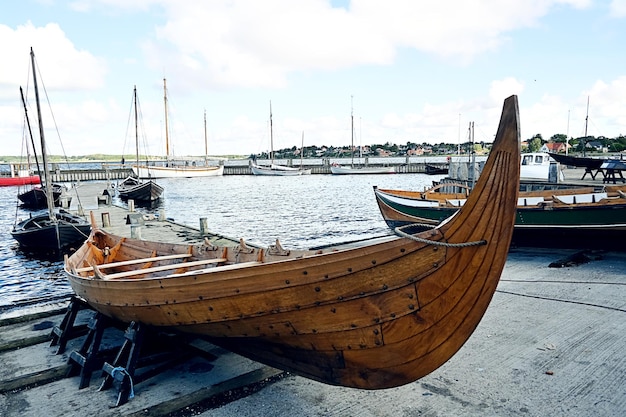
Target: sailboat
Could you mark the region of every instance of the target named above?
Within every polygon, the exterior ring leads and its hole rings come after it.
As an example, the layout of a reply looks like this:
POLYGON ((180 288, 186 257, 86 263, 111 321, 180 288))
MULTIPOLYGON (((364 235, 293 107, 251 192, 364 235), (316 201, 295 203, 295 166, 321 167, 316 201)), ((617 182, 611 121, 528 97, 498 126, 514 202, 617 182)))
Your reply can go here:
POLYGON ((354 122, 353 109, 351 109, 351 156, 352 158, 350 167, 345 166, 335 163, 331 165, 331 173, 335 175, 354 174, 388 174, 395 173, 395 167, 391 166, 387 167, 355 166, 354 161, 354 122))
POLYGON ((21 248, 31 252, 35 252, 55 254, 60 254, 68 249, 72 245, 84 241, 91 232, 91 224, 86 219, 62 209, 55 211, 51 183, 49 177, 48 160, 39 97, 36 73, 34 53, 32 47, 30 52, 37 109, 44 177, 44 185, 47 207, 45 212, 35 215, 30 215, 27 219, 16 222, 11 231, 11 235, 19 244, 21 248))
POLYGON ((198 166, 193 162, 190 166, 187 161, 183 164, 177 164, 171 159, 169 141, 168 105, 167 94, 166 79, 163 79, 164 83, 165 132, 166 138, 166 153, 167 161, 165 166, 150 166, 146 163, 145 165, 140 165, 138 161, 132 168, 134 172, 140 179, 157 178, 185 178, 198 177, 223 176, 224 165, 211 166, 208 162, 208 143, 206 125, 206 110, 204 116, 204 132, 205 150, 204 165, 198 166))
MULTIPOLYGON (((38 185, 36 185, 30 189, 18 194, 18 198, 21 202, 23 207, 33 209, 41 209, 47 207, 47 198, 46 193, 48 188, 38 185)), ((67 189, 65 185, 53 183, 51 186, 53 197, 53 202, 55 207, 62 207, 64 204, 68 206, 71 202, 71 196, 66 195, 67 189)))
MULTIPOLYGON (((141 204, 151 204, 159 199, 163 191, 163 188, 153 180, 143 181, 139 178, 133 176, 129 176, 117 186, 117 190, 120 197, 124 200, 132 200, 141 204)), ((139 165, 139 150, 138 127, 137 94, 136 87, 135 85, 133 92, 133 96, 135 123, 136 164, 139 165)))
MULTIPOLYGON (((22 207, 33 209, 43 209, 47 207, 47 198, 46 193, 49 187, 41 187, 41 176, 37 174, 37 181, 28 189, 18 191, 18 198, 21 202, 22 207)), ((28 115, 28 112, 24 95, 23 90, 20 86, 20 94, 24 109, 25 118, 30 138, 31 144, 34 154, 35 163, 37 167, 37 171, 41 172, 39 161, 37 157, 36 148, 28 115)), ((53 199, 55 207, 61 207, 61 197, 62 195, 68 207, 71 201, 71 197, 66 195, 67 187, 60 184, 52 184, 53 199)), ((29 146, 26 145, 28 164, 30 167, 30 157, 29 146)))
MULTIPOLYGON (((293 167, 276 164, 274 162, 273 135, 271 101, 270 104, 270 144, 271 148, 270 153, 270 159, 271 161, 269 166, 259 165, 254 162, 251 166, 252 173, 255 175, 278 176, 294 176, 311 174, 311 169, 304 169, 302 166, 302 158, 301 159, 301 167, 293 167)), ((301 157, 302 157, 303 147, 302 145, 301 152, 301 157)))

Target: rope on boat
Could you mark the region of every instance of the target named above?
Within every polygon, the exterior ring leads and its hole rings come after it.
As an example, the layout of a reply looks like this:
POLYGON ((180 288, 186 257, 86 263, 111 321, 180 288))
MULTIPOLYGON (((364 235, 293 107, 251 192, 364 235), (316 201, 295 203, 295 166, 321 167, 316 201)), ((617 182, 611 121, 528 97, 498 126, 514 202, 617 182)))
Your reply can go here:
POLYGON ((76 225, 72 224, 71 224, 74 229, 80 234, 82 235, 86 238, 90 237, 86 234, 79 229, 76 225))
POLYGON ((394 232, 399 236, 407 238, 419 242, 438 246, 451 247, 465 247, 485 245, 488 244, 486 240, 475 241, 471 242, 456 243, 442 242, 424 238, 404 232, 401 229, 412 227, 420 227, 429 229, 433 229, 437 226, 427 224, 417 223, 405 225, 394 228, 394 232))

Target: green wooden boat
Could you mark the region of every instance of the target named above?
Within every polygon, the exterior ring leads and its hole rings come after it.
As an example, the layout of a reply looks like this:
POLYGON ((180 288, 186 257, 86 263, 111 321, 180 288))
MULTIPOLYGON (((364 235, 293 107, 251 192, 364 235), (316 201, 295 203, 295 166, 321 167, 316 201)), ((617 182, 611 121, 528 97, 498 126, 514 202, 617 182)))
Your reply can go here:
MULTIPOLYGON (((626 250, 626 186, 606 186, 599 189, 588 187, 577 189, 570 189, 523 192, 519 194, 513 240, 513 246, 611 249, 616 250, 626 250)), ((441 223, 455 213, 464 202, 465 197, 462 193, 450 194, 427 191, 422 192, 414 191, 381 189, 374 187, 375 197, 383 218, 390 228, 394 229, 400 227, 409 232, 441 223)))

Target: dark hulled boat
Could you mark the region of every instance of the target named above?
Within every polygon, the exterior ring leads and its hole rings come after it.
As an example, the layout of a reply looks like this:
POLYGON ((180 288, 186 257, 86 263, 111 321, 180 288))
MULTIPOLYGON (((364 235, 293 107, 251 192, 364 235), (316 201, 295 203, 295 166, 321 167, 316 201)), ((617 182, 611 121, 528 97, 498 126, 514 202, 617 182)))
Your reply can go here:
MULTIPOLYGON (((60 254, 72 245, 85 240, 91 230, 91 224, 82 217, 70 213, 64 210, 54 210, 53 193, 45 191, 47 211, 36 215, 31 215, 27 220, 17 220, 11 231, 11 235, 19 244, 22 249, 32 252, 51 254, 60 254)), ((43 125, 36 77, 34 53, 31 47, 31 61, 33 69, 33 81, 37 107, 41 147, 44 169, 44 187, 50 187, 47 163, 47 157, 43 125)))

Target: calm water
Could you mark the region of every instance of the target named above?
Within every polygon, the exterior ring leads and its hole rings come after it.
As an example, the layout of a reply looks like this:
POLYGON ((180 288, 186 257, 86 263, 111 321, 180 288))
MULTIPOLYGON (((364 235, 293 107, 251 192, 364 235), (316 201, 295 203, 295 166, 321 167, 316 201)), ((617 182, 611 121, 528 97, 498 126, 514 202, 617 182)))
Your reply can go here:
MULTIPOLYGON (((163 210, 167 218, 198 228, 200 217, 207 217, 209 230, 265 246, 272 244, 278 237, 284 247, 301 249, 390 234, 379 212, 372 190, 374 185, 384 188, 422 189, 442 177, 419 174, 393 174, 389 175, 348 175, 344 176, 316 175, 292 177, 236 176, 190 179, 164 179, 156 181, 165 188, 160 205, 150 211, 163 210)), ((70 294, 71 290, 64 277, 61 262, 33 259, 21 253, 9 232, 16 218, 16 213, 23 218, 29 213, 16 207, 17 187, 0 187, 0 223, 2 230, 0 234, 0 310, 15 303, 43 297, 70 294)))

